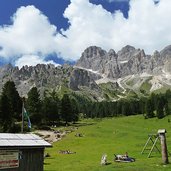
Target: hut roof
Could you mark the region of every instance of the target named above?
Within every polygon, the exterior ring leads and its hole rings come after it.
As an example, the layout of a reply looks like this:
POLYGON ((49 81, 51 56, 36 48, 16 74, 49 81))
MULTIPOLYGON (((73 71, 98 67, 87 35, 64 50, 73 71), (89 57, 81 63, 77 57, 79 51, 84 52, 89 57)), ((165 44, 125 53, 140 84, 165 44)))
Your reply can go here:
POLYGON ((38 136, 34 134, 21 134, 5 133, 0 133, 0 148, 5 147, 51 147, 52 145, 44 140, 38 136))

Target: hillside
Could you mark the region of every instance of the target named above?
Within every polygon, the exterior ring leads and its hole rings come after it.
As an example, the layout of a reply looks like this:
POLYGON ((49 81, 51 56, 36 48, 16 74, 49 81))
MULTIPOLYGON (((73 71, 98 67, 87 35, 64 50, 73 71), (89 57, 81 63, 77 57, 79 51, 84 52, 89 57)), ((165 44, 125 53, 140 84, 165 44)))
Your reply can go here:
MULTIPOLYGON (((169 121, 168 123, 168 117, 161 120, 157 120, 156 118, 150 119, 144 119, 143 116, 131 116, 129 117, 111 118, 100 120, 85 120, 78 124, 73 126, 78 126, 77 130, 69 134, 60 141, 53 144, 53 148, 46 150, 52 156, 45 159, 45 166, 44 164, 45 171, 55 171, 59 170, 66 171, 85 171, 89 170, 94 171, 109 171, 113 170, 122 171, 128 170, 126 171, 166 171, 170 170, 170 165, 162 165, 162 161, 161 154, 155 151, 152 154, 150 158, 147 158, 148 152, 141 154, 143 147, 147 140, 149 134, 156 134, 159 129, 164 128, 168 131, 166 135, 167 139, 168 151, 171 152, 171 138, 170 134, 171 126, 169 121), (114 158, 114 154, 123 154, 127 151, 129 156, 133 157, 137 160, 132 163, 117 163, 113 161, 114 158), (100 163, 101 157, 105 152, 107 155, 107 159, 110 164, 106 166, 101 166, 100 163), (75 154, 58 154, 59 150, 69 150, 77 153, 75 154), (75 133, 81 133, 85 136, 81 137, 75 137, 75 133)), ((160 142, 158 142, 157 145, 160 150, 160 142)), ((63 128, 68 130, 71 128, 63 128)), ((169 158, 170 162, 171 160, 170 156, 169 158)))

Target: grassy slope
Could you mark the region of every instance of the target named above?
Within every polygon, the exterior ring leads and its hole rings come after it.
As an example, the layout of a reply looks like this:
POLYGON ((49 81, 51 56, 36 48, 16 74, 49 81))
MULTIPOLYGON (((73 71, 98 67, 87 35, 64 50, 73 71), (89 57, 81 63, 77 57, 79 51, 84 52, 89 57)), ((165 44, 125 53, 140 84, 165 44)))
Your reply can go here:
MULTIPOLYGON (((92 125, 82 126, 75 132, 73 132, 68 135, 62 140, 53 144, 53 148, 47 149, 51 156, 50 158, 45 159, 45 171, 110 171, 114 170, 121 171, 162 171, 166 171, 170 170, 171 164, 164 166, 162 164, 161 155, 157 153, 153 152, 151 158, 147 158, 147 154, 140 154, 143 147, 148 138, 148 134, 152 133, 156 133, 158 129, 162 128, 166 128, 168 132, 167 137, 168 150, 171 152, 171 138, 170 134, 171 130, 171 123, 168 123, 167 118, 160 120, 155 118, 146 120, 141 116, 132 116, 128 117, 114 118, 105 119, 101 121, 96 121, 90 120, 84 121, 88 124, 93 123, 92 125), (126 152, 127 151, 129 155, 136 158, 136 162, 130 163, 119 163, 113 162, 114 154, 122 154, 126 152), (101 155, 105 153, 108 155, 107 160, 112 163, 106 166, 100 166, 101 155), (68 149, 71 151, 76 151, 76 154, 64 155, 66 154, 58 154, 58 150, 65 150, 68 149), (86 136, 78 138, 74 136, 76 132, 82 133, 86 136)), ((170 162, 171 161, 171 157, 169 157, 170 162)))
POLYGON ((148 94, 150 93, 150 90, 152 86, 149 82, 149 80, 147 80, 141 85, 140 90, 143 91, 148 94))

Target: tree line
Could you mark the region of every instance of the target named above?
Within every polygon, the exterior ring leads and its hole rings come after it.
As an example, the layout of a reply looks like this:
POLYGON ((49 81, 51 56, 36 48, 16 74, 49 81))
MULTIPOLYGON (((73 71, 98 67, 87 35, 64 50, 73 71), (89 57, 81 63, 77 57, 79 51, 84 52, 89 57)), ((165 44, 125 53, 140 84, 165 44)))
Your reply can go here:
POLYGON ((89 118, 99 118, 108 117, 127 116, 141 114, 143 115, 145 119, 156 117, 159 119, 161 119, 170 114, 169 101, 171 101, 171 91, 167 89, 166 93, 162 94, 156 94, 152 93, 149 97, 142 97, 139 99, 123 99, 116 101, 113 102, 109 101, 96 102, 88 101, 87 102, 83 104, 79 103, 79 112, 83 112, 86 117, 89 118))
MULTIPOLYGON (((28 113, 29 116, 32 124, 33 125, 38 128, 44 127, 47 125, 55 125, 63 123, 63 124, 67 124, 70 122, 74 122, 78 121, 78 111, 77 104, 74 98, 70 98, 68 94, 64 94, 61 100, 58 98, 58 94, 54 91, 50 92, 45 92, 43 97, 41 100, 40 95, 38 89, 35 87, 31 88, 27 95, 27 98, 20 97, 18 92, 13 81, 7 81, 4 86, 0 97, 0 132, 20 132, 21 128, 22 112, 22 108, 23 104, 28 113)), ((28 130, 27 127, 26 120, 25 125, 25 129, 28 130)))
POLYGON ((22 108, 23 102, 26 109, 29 114, 30 119, 33 126, 38 128, 42 128, 47 126, 63 124, 67 125, 72 122, 73 123, 77 122, 81 118, 94 118, 115 117, 123 115, 125 116, 141 114, 147 119, 149 118, 156 117, 160 119, 170 114, 169 102, 171 101, 171 91, 167 90, 165 94, 156 94, 152 93, 149 97, 143 97, 139 99, 123 99, 116 101, 110 101, 94 102, 90 99, 74 92, 69 94, 65 93, 61 99, 56 91, 45 91, 43 97, 40 98, 39 90, 35 87, 31 88, 27 95, 27 98, 20 97, 18 92, 13 81, 7 81, 4 86, 0 98, 0 132, 20 132, 21 128, 22 108))

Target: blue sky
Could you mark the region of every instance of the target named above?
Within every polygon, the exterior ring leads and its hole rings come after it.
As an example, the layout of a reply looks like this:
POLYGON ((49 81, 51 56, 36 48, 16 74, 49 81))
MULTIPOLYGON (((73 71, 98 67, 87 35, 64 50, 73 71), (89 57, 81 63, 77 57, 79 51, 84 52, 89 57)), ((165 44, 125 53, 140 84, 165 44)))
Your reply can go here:
POLYGON ((170 20, 171 0, 162 0, 156 3, 159 0, 77 0, 0 0, 0 64, 9 63, 9 62, 20 67, 23 65, 35 65, 38 63, 63 63, 66 61, 76 61, 80 57, 82 52, 89 46, 94 45, 102 47, 107 51, 112 48, 117 51, 128 44, 144 49, 148 53, 152 53, 156 49, 160 50, 171 42, 170 29, 171 31, 171 25, 168 21, 170 20))
POLYGON ((0 3, 0 25, 7 24, 11 24, 11 22, 10 18, 16 11, 16 10, 22 6, 34 5, 37 8, 45 14, 48 18, 51 23, 55 25, 59 28, 64 28, 65 30, 68 26, 68 20, 63 17, 63 13, 66 7, 69 5, 70 1, 71 0, 1 0, 0 3))
MULTIPOLYGON (((33 5, 44 13, 48 18, 51 23, 55 25, 60 29, 62 28, 67 29, 69 25, 67 19, 63 17, 63 13, 67 7, 70 3, 70 0, 42 0, 44 1, 38 0, 11 0, 1 0, 0 3, 0 25, 8 24, 12 24, 11 23, 10 17, 16 12, 16 10, 22 6, 24 6, 33 5)), ((90 2, 98 5, 100 4, 107 10, 111 12, 113 12, 116 10, 121 10, 126 18, 128 17, 129 4, 129 0, 123 1, 116 1, 110 2, 106 0, 90 0, 90 2)))

